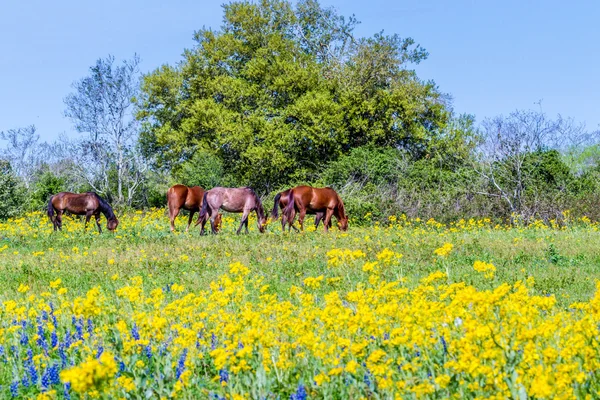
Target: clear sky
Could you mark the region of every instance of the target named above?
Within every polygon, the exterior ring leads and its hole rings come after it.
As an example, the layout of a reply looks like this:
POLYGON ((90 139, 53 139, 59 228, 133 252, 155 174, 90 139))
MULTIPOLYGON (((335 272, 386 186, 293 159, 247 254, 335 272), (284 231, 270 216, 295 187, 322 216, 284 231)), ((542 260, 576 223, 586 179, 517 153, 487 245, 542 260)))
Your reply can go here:
MULTIPOLYGON (((478 120, 519 109, 539 107, 533 103, 542 100, 543 110, 552 115, 560 113, 586 123, 589 130, 599 129, 600 119, 600 2, 593 0, 570 1, 546 0, 507 0, 501 1, 449 0, 321 0, 322 4, 335 7, 343 16, 353 14, 362 22, 357 29, 358 35, 369 36, 380 31, 412 37, 429 51, 431 57, 416 68, 422 78, 435 80, 441 90, 453 96, 455 111, 473 113, 478 120)), ((53 2, 37 0, 5 0, 0 9, 0 130, 35 124, 43 140, 53 140, 63 132, 75 136, 69 120, 63 116, 63 99, 71 90, 72 82, 86 75, 96 59, 112 54, 119 59, 128 58, 137 52, 142 60, 141 70, 147 72, 164 63, 175 63, 180 60, 182 51, 193 45, 192 36, 194 31, 204 26, 218 28, 222 21, 221 1, 183 0, 108 0, 97 2, 65 0, 53 2)))

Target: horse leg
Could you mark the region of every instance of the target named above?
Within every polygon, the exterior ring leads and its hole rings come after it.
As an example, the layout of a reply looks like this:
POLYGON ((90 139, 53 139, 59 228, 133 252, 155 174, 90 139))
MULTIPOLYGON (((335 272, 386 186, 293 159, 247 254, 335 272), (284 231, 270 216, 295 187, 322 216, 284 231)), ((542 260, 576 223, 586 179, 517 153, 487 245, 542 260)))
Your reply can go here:
POLYGON ((186 234, 189 230, 189 228, 191 224, 193 219, 193 215, 195 214, 195 210, 190 210, 189 218, 188 223, 186 229, 186 234))
POLYGON ((170 227, 171 232, 174 232, 175 230, 175 226, 174 222, 180 211, 180 209, 175 207, 169 207, 170 227))
POLYGON ((96 223, 99 233, 102 233, 102 231, 100 223, 100 216, 98 213, 96 216, 95 214, 95 219, 96 223))
POLYGON ((57 212, 55 220, 56 225, 58 228, 58 229, 62 231, 62 210, 57 210, 57 212))
POLYGON ((239 227, 235 234, 237 234, 239 235, 243 226, 247 224, 248 214, 249 216, 249 211, 245 209, 243 211, 242 219, 239 227))
POLYGON ((333 214, 333 209, 329 209, 329 207, 326 211, 324 223, 325 232, 328 232, 328 227, 329 227, 331 223, 331 219, 333 214))
POLYGON ((87 226, 87 225, 93 214, 93 213, 88 211, 87 213, 86 211, 84 226, 84 232, 86 232, 87 226))
MULTIPOLYGON (((217 234, 216 224, 215 222, 218 215, 218 208, 217 211, 213 213, 211 209, 209 208, 208 212, 210 220, 211 226, 211 230, 212 234, 217 234)), ((238 232, 239 234, 239 229, 238 232)))
POLYGON ((306 214, 306 208, 301 208, 299 211, 299 222, 301 231, 305 230, 304 229, 303 224, 306 214))
POLYGON ((317 212, 315 216, 315 229, 317 229, 319 224, 323 218, 323 213, 317 212))

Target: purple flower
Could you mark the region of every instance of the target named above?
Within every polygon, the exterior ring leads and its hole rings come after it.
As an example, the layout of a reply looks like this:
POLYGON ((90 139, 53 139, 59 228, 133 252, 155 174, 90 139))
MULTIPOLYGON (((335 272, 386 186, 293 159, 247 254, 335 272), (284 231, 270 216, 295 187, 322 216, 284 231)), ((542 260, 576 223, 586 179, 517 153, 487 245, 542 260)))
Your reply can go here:
POLYGON ((228 370, 222 369, 220 371, 219 369, 219 373, 220 381, 221 383, 226 382, 228 382, 229 378, 228 370))
POLYGON ((96 353, 96 358, 99 359, 102 354, 104 351, 104 350, 103 346, 98 346, 97 355, 96 353))
POLYGON ((307 398, 307 393, 305 388, 304 385, 300 384, 299 385, 295 393, 294 393, 290 396, 290 400, 306 400, 307 398))
POLYGON ((136 324, 134 322, 134 324, 131 331, 131 335, 133 338, 133 339, 137 341, 140 340, 140 337, 138 328, 136 324))
POLYGON ((176 379, 179 380, 185 368, 185 363, 187 356, 188 350, 184 349, 179 359, 176 371, 176 379))

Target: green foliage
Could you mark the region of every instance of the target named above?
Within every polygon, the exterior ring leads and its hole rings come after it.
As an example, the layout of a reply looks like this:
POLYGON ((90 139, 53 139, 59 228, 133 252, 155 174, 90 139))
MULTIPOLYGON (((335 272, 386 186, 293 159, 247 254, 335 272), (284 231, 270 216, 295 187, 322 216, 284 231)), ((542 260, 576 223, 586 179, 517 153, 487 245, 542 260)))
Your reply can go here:
POLYGON ((177 182, 189 186, 199 186, 205 188, 210 188, 222 185, 224 171, 223 164, 220 158, 214 156, 211 152, 199 150, 188 160, 182 163, 180 167, 174 167, 173 174, 177 182))
POLYGON ((312 0, 299 1, 295 9, 289 1, 265 0, 258 3, 234 2, 224 6, 224 19, 220 31, 202 29, 195 34, 196 47, 185 52, 185 58, 178 68, 164 66, 144 77, 138 115, 143 125, 140 142, 146 154, 158 154, 157 165, 169 168, 191 159, 200 147, 207 150, 223 164, 223 174, 234 179, 237 184, 249 184, 262 192, 271 190, 293 179, 313 179, 322 167, 354 148, 369 145, 384 147, 401 147, 418 159, 426 153, 431 141, 446 124, 449 115, 434 84, 422 82, 407 66, 425 59, 428 54, 412 40, 378 34, 371 38, 357 38, 352 36, 355 19, 346 20, 312 0))
POLYGON ((23 192, 20 181, 15 175, 10 164, 4 160, 0 160, 0 219, 8 218, 16 215, 19 213, 22 203, 23 192))
POLYGON ((55 175, 49 171, 43 172, 37 177, 29 191, 29 203, 27 206, 29 210, 45 210, 49 197, 52 195, 66 190, 66 180, 64 177, 55 175))

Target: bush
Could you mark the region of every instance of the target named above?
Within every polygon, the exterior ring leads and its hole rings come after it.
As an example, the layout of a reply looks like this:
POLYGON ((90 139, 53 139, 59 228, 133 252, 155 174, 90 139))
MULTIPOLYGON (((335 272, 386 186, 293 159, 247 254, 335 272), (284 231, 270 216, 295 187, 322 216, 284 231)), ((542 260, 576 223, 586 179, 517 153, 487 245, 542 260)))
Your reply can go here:
POLYGON ((20 206, 23 202, 23 189, 19 180, 15 175, 9 162, 0 159, 0 219, 3 219, 15 216, 20 212, 20 206))

